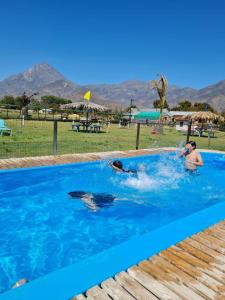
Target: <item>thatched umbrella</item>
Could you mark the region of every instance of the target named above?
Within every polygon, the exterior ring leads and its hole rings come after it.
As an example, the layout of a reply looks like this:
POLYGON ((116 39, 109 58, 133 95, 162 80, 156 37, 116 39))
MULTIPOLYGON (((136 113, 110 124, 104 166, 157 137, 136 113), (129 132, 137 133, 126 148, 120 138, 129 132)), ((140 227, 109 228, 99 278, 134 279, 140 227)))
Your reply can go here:
POLYGON ((194 121, 198 121, 201 120, 201 122, 214 121, 222 121, 225 119, 221 116, 216 114, 209 111, 198 111, 200 112, 196 112, 190 115, 190 120, 194 121))
POLYGON ((81 102, 77 102, 66 104, 61 106, 62 109, 76 109, 81 111, 86 112, 86 119, 88 122, 88 114, 91 112, 105 112, 110 110, 110 109, 106 107, 92 102, 83 101, 81 102))
MULTIPOLYGON (((215 114, 210 111, 198 111, 200 112, 195 112, 191 114, 188 118, 189 118, 189 123, 187 135, 187 142, 189 141, 189 137, 191 133, 191 129, 192 123, 193 121, 197 121, 202 123, 202 127, 201 130, 203 130, 203 123, 206 122, 220 121, 224 121, 224 118, 220 115, 215 114)), ((210 143, 210 135, 208 135, 209 137, 209 145, 210 143)))
POLYGON ((83 111, 88 110, 90 112, 94 111, 95 112, 99 111, 100 112, 109 111, 110 109, 104 106, 91 102, 87 102, 82 101, 84 102, 77 102, 66 104, 61 106, 62 109, 77 109, 83 111))

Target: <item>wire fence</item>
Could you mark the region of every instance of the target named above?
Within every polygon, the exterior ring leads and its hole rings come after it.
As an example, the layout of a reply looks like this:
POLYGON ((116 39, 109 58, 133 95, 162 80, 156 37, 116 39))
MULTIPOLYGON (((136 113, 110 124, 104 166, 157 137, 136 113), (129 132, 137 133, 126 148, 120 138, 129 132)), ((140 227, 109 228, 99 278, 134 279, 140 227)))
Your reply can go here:
MULTIPOLYGON (((29 111, 28 109, 28 119, 33 120, 41 120, 39 121, 48 120, 62 120, 60 121, 67 119, 68 113, 58 112, 52 111, 51 109, 43 108, 37 111, 29 111)), ((0 107, 0 118, 3 119, 20 119, 21 117, 21 110, 19 109, 6 108, 0 107)))
MULTIPOLYGON (((77 131, 72 122, 55 121, 57 125, 57 130, 54 135, 54 121, 30 120, 10 119, 5 119, 5 126, 13 130, 11 136, 4 131, 0 136, 0 158, 7 158, 22 157, 60 154, 80 153, 128 150, 134 150, 136 146, 137 129, 133 123, 130 127, 119 127, 118 124, 112 124, 108 127, 102 126, 100 132, 92 130, 86 132, 81 130, 77 131)), ((162 147, 176 147, 186 141, 186 136, 174 128, 164 127, 163 134, 154 134, 151 126, 140 125, 139 149, 155 148, 162 147)), ((190 137, 196 141, 199 148, 214 149, 225 151, 225 132, 217 130, 213 138, 209 140, 207 136, 203 137, 190 137)))

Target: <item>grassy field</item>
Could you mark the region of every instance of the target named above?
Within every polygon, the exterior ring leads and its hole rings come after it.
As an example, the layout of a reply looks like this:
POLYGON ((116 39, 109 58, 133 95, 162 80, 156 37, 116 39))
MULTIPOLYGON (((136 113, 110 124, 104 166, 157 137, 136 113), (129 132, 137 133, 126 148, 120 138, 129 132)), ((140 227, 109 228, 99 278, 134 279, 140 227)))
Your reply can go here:
MULTIPOLYGON (((122 150, 135 149, 136 132, 136 128, 124 129, 119 129, 117 125, 112 125, 105 133, 91 133, 73 132, 71 129, 71 123, 58 122, 58 154, 74 153, 93 152, 116 150, 122 150)), ((13 136, 6 136, 0 137, 0 158, 33 156, 42 155, 48 155, 52 154, 53 126, 53 122, 47 121, 25 121, 25 125, 21 126, 20 120, 7 120, 7 124, 13 131, 13 136)), ((140 143, 140 148, 153 148, 169 146, 177 146, 187 138, 184 135, 178 132, 173 128, 164 128, 164 135, 155 135, 151 134, 151 127, 147 127, 141 126, 140 143)), ((221 132, 217 131, 214 139, 211 139, 211 143, 209 146, 209 141, 207 137, 191 137, 196 141, 199 148, 223 150, 225 151, 225 132, 221 132)))

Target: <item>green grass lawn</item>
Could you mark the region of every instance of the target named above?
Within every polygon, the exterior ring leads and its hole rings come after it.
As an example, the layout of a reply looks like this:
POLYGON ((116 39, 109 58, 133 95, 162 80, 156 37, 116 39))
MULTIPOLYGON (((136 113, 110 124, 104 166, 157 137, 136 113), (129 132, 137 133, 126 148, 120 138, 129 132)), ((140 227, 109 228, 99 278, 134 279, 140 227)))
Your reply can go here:
MULTIPOLYGON (((71 123, 58 122, 58 154, 75 153, 94 152, 116 150, 122 150, 135 149, 136 133, 136 128, 124 129, 118 128, 118 125, 111 125, 107 132, 96 134, 98 133, 91 133, 73 132, 71 129, 71 123)), ((48 155, 52 154, 53 126, 53 122, 47 121, 25 121, 25 125, 21 127, 20 120, 7 120, 7 124, 13 131, 13 137, 7 136, 0 137, 0 158, 33 156, 42 155, 48 155)), ((164 128, 164 135, 155 135, 151 134, 151 127, 141 126, 140 143, 140 148, 153 148, 169 146, 177 146, 187 138, 184 135, 178 132, 173 128, 164 128)), ((220 132, 218 131, 215 138, 211 139, 211 143, 209 146, 207 137, 191 137, 197 142, 197 146, 200 148, 223 150, 225 151, 225 132, 220 132)))

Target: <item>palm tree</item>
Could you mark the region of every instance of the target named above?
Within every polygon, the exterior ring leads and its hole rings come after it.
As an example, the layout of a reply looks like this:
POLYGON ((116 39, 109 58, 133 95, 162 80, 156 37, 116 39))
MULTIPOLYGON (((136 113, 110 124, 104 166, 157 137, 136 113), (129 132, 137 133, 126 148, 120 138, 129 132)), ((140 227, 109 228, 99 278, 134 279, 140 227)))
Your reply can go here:
POLYGON ((160 115, 162 119, 162 112, 166 102, 166 93, 168 85, 168 83, 166 77, 163 75, 161 75, 159 80, 155 80, 151 82, 152 88, 157 90, 158 96, 159 96, 160 104, 160 115))

